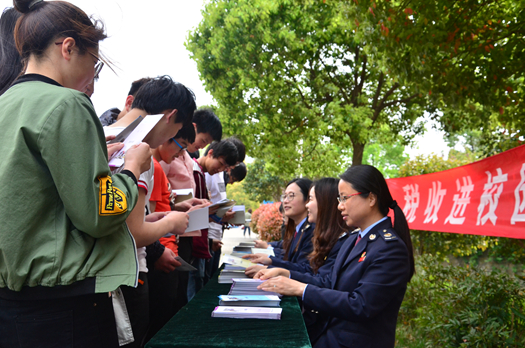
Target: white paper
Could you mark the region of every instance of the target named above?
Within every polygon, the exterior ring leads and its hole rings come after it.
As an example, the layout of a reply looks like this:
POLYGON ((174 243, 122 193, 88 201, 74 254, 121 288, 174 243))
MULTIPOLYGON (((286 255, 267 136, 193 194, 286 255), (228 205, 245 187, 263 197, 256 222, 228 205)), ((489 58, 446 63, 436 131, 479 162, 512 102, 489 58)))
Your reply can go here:
POLYGON ((151 130, 160 120, 164 115, 148 115, 131 133, 124 141, 124 147, 119 151, 114 154, 111 158, 109 162, 109 166, 114 167, 119 167, 124 164, 124 160, 125 152, 134 145, 141 143, 151 130))
POLYGON ((265 254, 269 256, 275 256, 273 249, 268 249, 258 248, 252 247, 251 250, 252 254, 256 254, 260 253, 265 254))
POLYGON ((208 228, 209 226, 209 219, 208 206, 203 208, 198 209, 188 212, 189 218, 189 222, 188 227, 185 231, 185 233, 208 228))

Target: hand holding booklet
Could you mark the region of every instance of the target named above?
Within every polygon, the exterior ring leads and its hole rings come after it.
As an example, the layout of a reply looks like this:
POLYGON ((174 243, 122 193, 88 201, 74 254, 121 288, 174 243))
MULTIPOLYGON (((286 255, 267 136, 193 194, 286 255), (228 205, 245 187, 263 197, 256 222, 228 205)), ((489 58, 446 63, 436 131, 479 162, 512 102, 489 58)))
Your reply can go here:
POLYGON ((116 139, 120 140, 124 143, 124 147, 119 151, 113 154, 109 161, 109 167, 121 167, 124 163, 124 158, 126 151, 134 145, 140 144, 148 135, 158 122, 162 119, 164 115, 149 115, 143 118, 141 122, 136 120, 125 129, 118 135, 116 139), (126 139, 122 139, 126 133, 127 135, 126 139), (129 130, 132 126, 134 127, 130 133, 129 130), (121 137, 122 132, 124 135, 121 137))
POLYGON ((246 268, 254 265, 252 262, 246 259, 243 259, 239 257, 233 256, 229 254, 224 254, 223 253, 222 258, 223 263, 225 263, 246 268))

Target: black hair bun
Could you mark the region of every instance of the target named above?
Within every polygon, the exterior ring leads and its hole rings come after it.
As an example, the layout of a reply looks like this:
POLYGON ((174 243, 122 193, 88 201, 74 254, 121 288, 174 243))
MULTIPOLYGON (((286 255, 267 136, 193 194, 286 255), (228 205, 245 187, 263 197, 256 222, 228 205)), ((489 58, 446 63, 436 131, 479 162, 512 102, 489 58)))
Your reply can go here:
POLYGON ((28 13, 35 8, 35 4, 36 5, 44 0, 13 0, 13 4, 16 10, 24 14, 28 13))

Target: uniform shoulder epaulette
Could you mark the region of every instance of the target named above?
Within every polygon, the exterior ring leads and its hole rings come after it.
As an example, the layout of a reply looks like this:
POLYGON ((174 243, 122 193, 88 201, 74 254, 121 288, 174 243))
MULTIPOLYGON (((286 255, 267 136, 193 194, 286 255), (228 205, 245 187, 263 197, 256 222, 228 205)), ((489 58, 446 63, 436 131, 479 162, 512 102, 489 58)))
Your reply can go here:
POLYGON ((361 229, 357 228, 354 230, 347 233, 350 235, 352 235, 360 232, 360 230, 361 229))
POLYGON ((395 234, 393 229, 382 229, 384 230, 379 230, 379 234, 382 236, 385 241, 390 241, 399 239, 398 238, 396 234, 395 234))

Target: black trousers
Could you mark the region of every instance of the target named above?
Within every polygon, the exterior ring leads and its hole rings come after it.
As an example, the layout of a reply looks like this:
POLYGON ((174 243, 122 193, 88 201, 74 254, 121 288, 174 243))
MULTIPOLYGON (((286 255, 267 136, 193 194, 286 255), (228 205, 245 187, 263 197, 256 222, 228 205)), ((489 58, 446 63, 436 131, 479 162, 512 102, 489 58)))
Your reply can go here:
POLYGON ((102 293, 47 300, 7 300, 0 297, 0 348, 45 348, 50 347, 73 348, 90 348, 94 347, 113 348, 119 347, 112 302, 107 293, 102 293))

